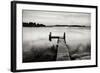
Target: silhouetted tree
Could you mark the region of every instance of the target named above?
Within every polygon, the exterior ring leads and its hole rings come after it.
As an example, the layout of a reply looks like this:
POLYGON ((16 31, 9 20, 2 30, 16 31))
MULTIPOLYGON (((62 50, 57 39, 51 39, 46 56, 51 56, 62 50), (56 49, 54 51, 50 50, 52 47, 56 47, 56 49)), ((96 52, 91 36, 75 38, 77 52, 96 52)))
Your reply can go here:
POLYGON ((31 22, 27 23, 23 22, 23 26, 26 27, 45 27, 45 25, 34 22, 35 23, 31 22))

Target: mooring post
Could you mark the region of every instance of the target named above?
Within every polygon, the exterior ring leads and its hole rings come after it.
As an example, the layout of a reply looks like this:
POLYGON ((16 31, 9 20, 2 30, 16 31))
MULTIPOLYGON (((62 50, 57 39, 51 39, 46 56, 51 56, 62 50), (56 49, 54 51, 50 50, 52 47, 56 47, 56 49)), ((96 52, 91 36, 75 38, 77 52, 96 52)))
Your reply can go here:
POLYGON ((64 31, 64 37, 63 35, 64 39, 65 42, 66 39, 65 35, 66 35, 64 31))
POLYGON ((49 41, 51 41, 51 33, 50 31, 49 37, 49 41))

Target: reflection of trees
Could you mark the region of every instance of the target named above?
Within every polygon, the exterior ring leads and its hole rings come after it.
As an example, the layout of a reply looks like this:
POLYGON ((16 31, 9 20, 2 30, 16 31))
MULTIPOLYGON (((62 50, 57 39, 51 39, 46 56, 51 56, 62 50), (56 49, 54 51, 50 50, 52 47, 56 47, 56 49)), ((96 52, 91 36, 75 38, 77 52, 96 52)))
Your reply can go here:
POLYGON ((23 26, 26 27, 45 27, 45 25, 43 24, 38 23, 34 22, 35 23, 31 22, 27 23, 23 22, 23 26))

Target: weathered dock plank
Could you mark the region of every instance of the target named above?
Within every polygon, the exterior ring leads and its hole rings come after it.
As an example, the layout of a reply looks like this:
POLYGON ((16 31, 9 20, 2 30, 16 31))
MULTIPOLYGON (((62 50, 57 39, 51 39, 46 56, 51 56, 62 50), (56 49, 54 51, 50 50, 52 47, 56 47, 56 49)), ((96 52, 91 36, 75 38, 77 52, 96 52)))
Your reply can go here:
POLYGON ((59 61, 70 60, 69 52, 68 47, 67 47, 64 39, 60 38, 58 41, 58 42, 57 46, 58 44, 57 51, 57 56, 56 60, 59 61))

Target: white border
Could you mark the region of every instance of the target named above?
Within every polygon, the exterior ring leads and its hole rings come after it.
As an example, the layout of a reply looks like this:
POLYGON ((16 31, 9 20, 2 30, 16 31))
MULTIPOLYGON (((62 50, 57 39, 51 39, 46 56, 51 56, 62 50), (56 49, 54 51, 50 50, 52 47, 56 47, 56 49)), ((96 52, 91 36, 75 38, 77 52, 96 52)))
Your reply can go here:
POLYGON ((96 10, 94 8, 90 8, 74 7, 67 7, 67 6, 65 7, 61 6, 63 7, 57 6, 51 6, 39 5, 35 5, 21 4, 17 4, 17 13, 16 11, 17 15, 16 14, 17 18, 17 42, 16 40, 17 44, 16 50, 17 54, 16 60, 17 64, 16 62, 17 66, 17 70, 28 69, 33 69, 46 68, 61 67, 66 67, 79 66, 94 65, 95 65, 96 61, 96 47, 95 42, 96 44, 95 39, 96 38, 95 35, 96 28, 95 30, 96 24, 96 10), (56 62, 43 62, 39 63, 41 62, 37 63, 39 62, 35 63, 37 62, 33 63, 22 63, 22 9, 37 10, 42 10, 57 11, 61 11, 76 12, 82 12, 91 13, 91 33, 92 31, 91 36, 91 49, 92 47, 91 52, 91 60, 82 60, 78 61, 80 60, 74 61, 64 61, 60 62, 62 61, 56 62))

